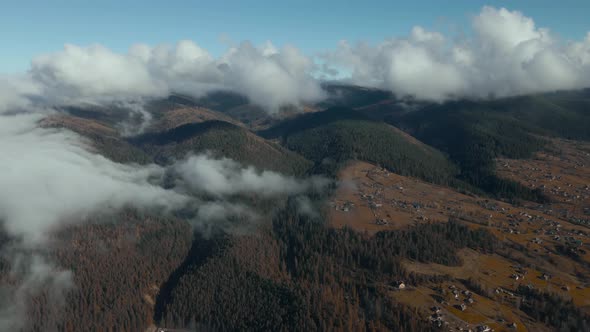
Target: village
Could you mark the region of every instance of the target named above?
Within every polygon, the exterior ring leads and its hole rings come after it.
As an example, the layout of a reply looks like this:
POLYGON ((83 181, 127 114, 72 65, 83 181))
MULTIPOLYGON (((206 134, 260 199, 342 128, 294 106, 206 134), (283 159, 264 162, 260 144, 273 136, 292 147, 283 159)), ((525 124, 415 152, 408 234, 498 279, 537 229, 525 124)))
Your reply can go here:
POLYGON ((401 282, 396 283, 392 296, 399 300, 419 307, 429 313, 429 319, 435 327, 451 331, 481 331, 504 330, 526 331, 533 323, 526 315, 509 313, 525 300, 514 291, 519 287, 549 291, 571 299, 582 307, 590 307, 590 285, 584 284, 590 274, 587 267, 590 262, 590 191, 590 154, 567 146, 562 148, 559 157, 543 154, 532 160, 498 160, 498 174, 521 182, 533 188, 538 188, 550 198, 551 204, 542 204, 525 201, 514 205, 509 202, 462 193, 449 188, 398 175, 378 166, 356 161, 341 172, 340 179, 348 185, 338 189, 328 207, 329 220, 333 227, 348 227, 371 234, 380 231, 402 229, 421 223, 447 222, 451 217, 473 228, 484 227, 512 248, 522 248, 515 252, 511 249, 510 257, 479 255, 470 250, 462 252, 465 261, 470 263, 458 268, 409 262, 406 266, 414 272, 455 276, 461 280, 476 280, 479 286, 486 290, 484 294, 478 294, 464 284, 434 285, 427 287, 414 287, 401 282), (576 166, 577 172, 569 171, 576 166))

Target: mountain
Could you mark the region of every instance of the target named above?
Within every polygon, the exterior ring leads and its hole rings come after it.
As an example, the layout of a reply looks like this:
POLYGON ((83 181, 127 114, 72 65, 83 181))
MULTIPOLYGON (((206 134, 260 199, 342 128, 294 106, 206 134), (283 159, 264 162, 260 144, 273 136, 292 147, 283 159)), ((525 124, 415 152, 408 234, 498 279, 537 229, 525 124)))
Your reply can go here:
POLYGON ((66 227, 52 235, 51 240, 47 245, 48 257, 61 267, 72 269, 74 286, 68 291, 64 298, 60 298, 57 291, 59 284, 40 284, 34 293, 34 301, 28 304, 30 309, 29 318, 24 324, 24 330, 33 331, 103 331, 110 330, 145 331, 153 321, 152 317, 159 288, 168 278, 169 274, 181 264, 189 251, 192 242, 191 227, 184 221, 175 218, 144 214, 134 210, 126 210, 108 217, 93 216, 83 224, 66 227))
POLYGON ((535 152, 540 150, 547 144, 543 136, 570 138, 585 140, 590 139, 590 112, 590 100, 587 92, 560 92, 556 93, 516 97, 485 101, 454 101, 441 104, 432 104, 417 110, 387 117, 386 121, 404 130, 424 142, 448 154, 450 158, 458 164, 461 169, 461 177, 468 182, 498 196, 511 198, 520 197, 531 200, 544 201, 545 199, 540 193, 524 188, 515 183, 497 178, 494 174, 495 168, 495 159, 499 157, 516 158, 528 158, 535 152))
POLYGON ((244 127, 245 125, 237 120, 222 113, 199 107, 182 107, 178 108, 174 108, 161 113, 147 129, 148 132, 160 132, 170 130, 183 125, 193 123, 202 123, 208 121, 214 121, 214 120, 227 122, 235 125, 244 127))
MULTIPOLYGON (((45 128, 66 128, 80 135, 93 151, 120 163, 158 163, 163 169, 190 154, 204 153, 234 159, 242 165, 298 177, 293 181, 277 181, 278 173, 267 178, 247 173, 243 183, 284 187, 329 182, 324 190, 285 190, 286 194, 257 195, 256 191, 217 197, 183 187, 173 188, 195 201, 177 210, 100 207, 98 212, 66 217, 64 223, 52 230, 41 254, 53 266, 42 271, 68 271, 73 287, 60 288, 61 279, 40 280, 24 293, 27 318, 24 331, 123 330, 127 331, 194 330, 364 330, 427 331, 447 327, 454 330, 487 326, 495 330, 586 331, 590 325, 590 230, 590 193, 589 90, 569 91, 486 100, 459 100, 437 103, 399 98, 384 90, 325 83, 328 100, 314 105, 286 107, 271 115, 238 94, 218 91, 197 99, 177 94, 141 104, 90 105, 65 108, 38 123, 45 128)), ((10 289, 15 284, 29 285, 13 274, 20 261, 1 256, 0 261, 0 286, 10 289)), ((0 231, 0 247, 7 253, 18 239, 0 231)), ((167 186, 158 176, 149 185, 167 186)), ((234 185, 232 176, 227 176, 228 188, 234 185)))
POLYGON ((219 121, 207 121, 200 123, 190 123, 162 132, 142 135, 135 138, 131 141, 155 159, 159 163, 166 163, 183 158, 189 153, 200 153, 210 151, 215 155, 230 158, 246 165, 251 165, 261 169, 275 170, 287 174, 304 174, 312 164, 304 158, 274 143, 267 141, 244 128, 227 122, 219 121))
POLYGON ((66 128, 86 138, 92 147, 104 156, 116 162, 146 164, 151 162, 152 158, 137 147, 129 143, 126 138, 121 136, 118 130, 110 125, 99 120, 66 115, 62 114, 49 117, 41 121, 40 126, 52 128, 66 128))
POLYGON ((334 107, 321 112, 306 114, 285 122, 260 133, 263 137, 280 139, 283 145, 292 150, 315 162, 318 167, 332 169, 332 172, 348 161, 356 159, 377 163, 399 174, 416 176, 433 182, 447 184, 453 181, 456 171, 454 165, 447 160, 445 156, 438 151, 422 143, 394 127, 382 122, 370 120, 367 116, 350 108, 334 107))
POLYGON ((170 98, 151 101, 140 110, 150 114, 142 119, 129 120, 138 113, 132 108, 122 106, 104 107, 91 106, 71 108, 67 108, 63 114, 45 119, 40 125, 46 127, 67 128, 86 138, 90 144, 102 154, 116 162, 145 164, 152 162, 164 164, 183 158, 190 153, 212 152, 215 156, 231 158, 245 165, 251 165, 261 169, 273 170, 287 174, 302 175, 310 168, 312 163, 295 153, 262 138, 247 129, 246 125, 224 113, 197 106, 189 99, 185 99, 178 96, 171 96, 170 98), (138 135, 121 135, 126 131, 129 126, 134 131, 145 132, 138 135))

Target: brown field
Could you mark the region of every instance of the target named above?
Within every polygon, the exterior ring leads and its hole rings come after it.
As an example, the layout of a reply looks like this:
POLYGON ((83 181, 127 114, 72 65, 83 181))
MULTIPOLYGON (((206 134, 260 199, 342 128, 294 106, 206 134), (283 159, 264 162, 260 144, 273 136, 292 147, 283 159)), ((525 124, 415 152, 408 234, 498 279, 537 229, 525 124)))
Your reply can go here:
POLYGON ((499 176, 514 180, 534 189, 539 189, 552 200, 551 207, 545 208, 545 212, 566 220, 576 223, 586 223, 590 226, 590 143, 553 139, 548 150, 543 152, 537 153, 533 159, 522 159, 518 160, 504 159, 499 159, 497 165, 499 176))
POLYGON ((457 301, 449 289, 451 283, 421 286, 391 293, 399 301, 429 311, 432 306, 439 306, 449 329, 485 324, 498 331, 542 331, 547 329, 515 307, 520 298, 512 293, 521 285, 560 295, 567 299, 572 299, 575 305, 590 314, 590 259, 589 230, 585 223, 590 219, 590 144, 554 139, 551 148, 528 160, 498 159, 498 172, 500 176, 516 180, 533 188, 541 188, 551 200, 551 204, 540 205, 532 202, 524 202, 518 206, 493 199, 462 194, 452 189, 427 183, 417 179, 401 176, 364 162, 353 162, 339 173, 341 184, 330 202, 328 216, 330 224, 335 228, 348 227, 371 234, 383 230, 401 229, 417 223, 444 222, 453 217, 471 227, 483 227, 496 235, 505 245, 498 254, 486 255, 470 249, 463 249, 459 253, 464 265, 455 267, 406 261, 405 267, 415 273, 448 275, 460 281, 452 285, 462 292, 468 288, 462 281, 472 280, 485 290, 485 294, 472 294, 474 302, 463 311, 455 306, 467 300, 462 294, 457 301), (556 249, 560 246, 577 253, 577 260, 556 249), (517 323, 517 329, 507 327, 512 322, 517 323), (521 245, 519 251, 513 248, 521 245), (514 274, 520 275, 517 281, 514 274))

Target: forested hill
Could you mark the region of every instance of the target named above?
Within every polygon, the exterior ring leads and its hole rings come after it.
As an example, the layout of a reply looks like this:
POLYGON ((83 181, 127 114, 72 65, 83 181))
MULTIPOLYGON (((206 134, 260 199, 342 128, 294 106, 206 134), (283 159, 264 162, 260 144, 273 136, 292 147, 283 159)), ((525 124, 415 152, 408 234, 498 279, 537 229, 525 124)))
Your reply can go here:
POLYGON ((454 165, 450 162, 438 151, 423 144, 394 127, 382 122, 370 120, 363 114, 349 108, 335 107, 322 112, 301 115, 297 118, 286 121, 260 134, 269 138, 280 138, 284 146, 315 162, 317 167, 326 172, 332 173, 347 161, 355 159, 369 161, 383 166, 399 174, 419 177, 435 183, 449 184, 453 181, 456 171, 454 165))
POLYGON ((168 163, 184 157, 189 153, 211 152, 217 156, 231 158, 245 165, 251 165, 261 169, 273 170, 288 174, 302 175, 311 167, 311 162, 291 151, 271 142, 267 141, 244 128, 233 124, 221 121, 207 121, 202 123, 189 123, 163 132, 146 134, 132 139, 133 144, 140 147, 158 163, 168 163))
POLYGON ((433 104, 412 112, 393 114, 389 115, 386 120, 426 143, 448 154, 452 160, 458 164, 461 170, 461 178, 474 185, 502 197, 513 198, 518 197, 539 201, 545 200, 538 192, 531 191, 511 182, 499 179, 494 175, 495 157, 528 158, 535 152, 544 148, 546 141, 542 138, 552 136, 565 138, 586 140, 590 139, 590 98, 588 91, 579 91, 517 97, 488 101, 457 101, 440 104, 433 104))

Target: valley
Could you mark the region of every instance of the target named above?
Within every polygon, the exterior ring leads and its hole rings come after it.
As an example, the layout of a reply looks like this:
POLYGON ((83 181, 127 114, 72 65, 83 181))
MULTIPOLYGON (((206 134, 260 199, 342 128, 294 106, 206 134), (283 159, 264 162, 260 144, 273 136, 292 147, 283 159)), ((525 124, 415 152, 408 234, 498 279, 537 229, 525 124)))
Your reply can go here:
POLYGON ((542 188, 552 202, 544 205, 523 201, 516 205, 427 183, 415 178, 402 176, 365 162, 352 162, 339 172, 340 185, 327 205, 329 223, 336 228, 346 227, 371 234, 384 231, 407 228, 426 223, 443 223, 450 219, 457 220, 469 227, 486 229, 500 239, 504 248, 491 255, 483 255, 471 249, 461 249, 458 254, 462 262, 460 266, 449 266, 405 260, 403 264, 407 270, 418 274, 448 276, 452 280, 393 291, 390 295, 395 299, 436 316, 435 324, 442 321, 451 328, 471 328, 486 325, 497 331, 506 330, 531 331, 547 330, 525 312, 517 309, 525 299, 519 292, 519 287, 526 287, 572 300, 574 304, 586 313, 590 313, 590 257, 589 230, 585 222, 584 208, 590 206, 587 186, 590 182, 588 144, 562 140, 553 140, 550 147, 529 159, 497 159, 498 175, 534 188, 542 188))
MULTIPOLYGON (((319 104, 284 109, 271 116, 237 95, 219 93, 197 99, 177 95, 145 104, 146 119, 135 109, 100 107, 64 109, 38 122, 38 127, 51 133, 68 132, 68 139, 80 139, 79 146, 122 169, 148 169, 147 190, 164 189, 190 202, 176 209, 106 205, 101 213, 72 216, 65 227, 55 228, 43 256, 57 270, 71 271, 72 286, 63 288, 61 312, 49 311, 55 286, 44 284, 24 304, 31 318, 25 331, 61 330, 150 331, 251 330, 394 330, 521 331, 584 330, 590 315, 590 245, 588 219, 590 203, 590 147, 582 131, 573 131, 574 139, 564 137, 545 123, 527 124, 521 119, 530 115, 517 105, 558 98, 550 95, 499 102, 475 102, 436 104, 400 101, 388 93, 373 89, 339 86, 325 88, 339 94, 319 104)), ((6 285, 22 283, 11 275, 15 262, 0 259, 0 280, 6 285)), ((586 114, 575 108, 581 122, 586 121, 586 114)), ((6 248, 18 239, 7 237, 6 248)), ((582 94, 580 104, 588 101, 582 94)))

